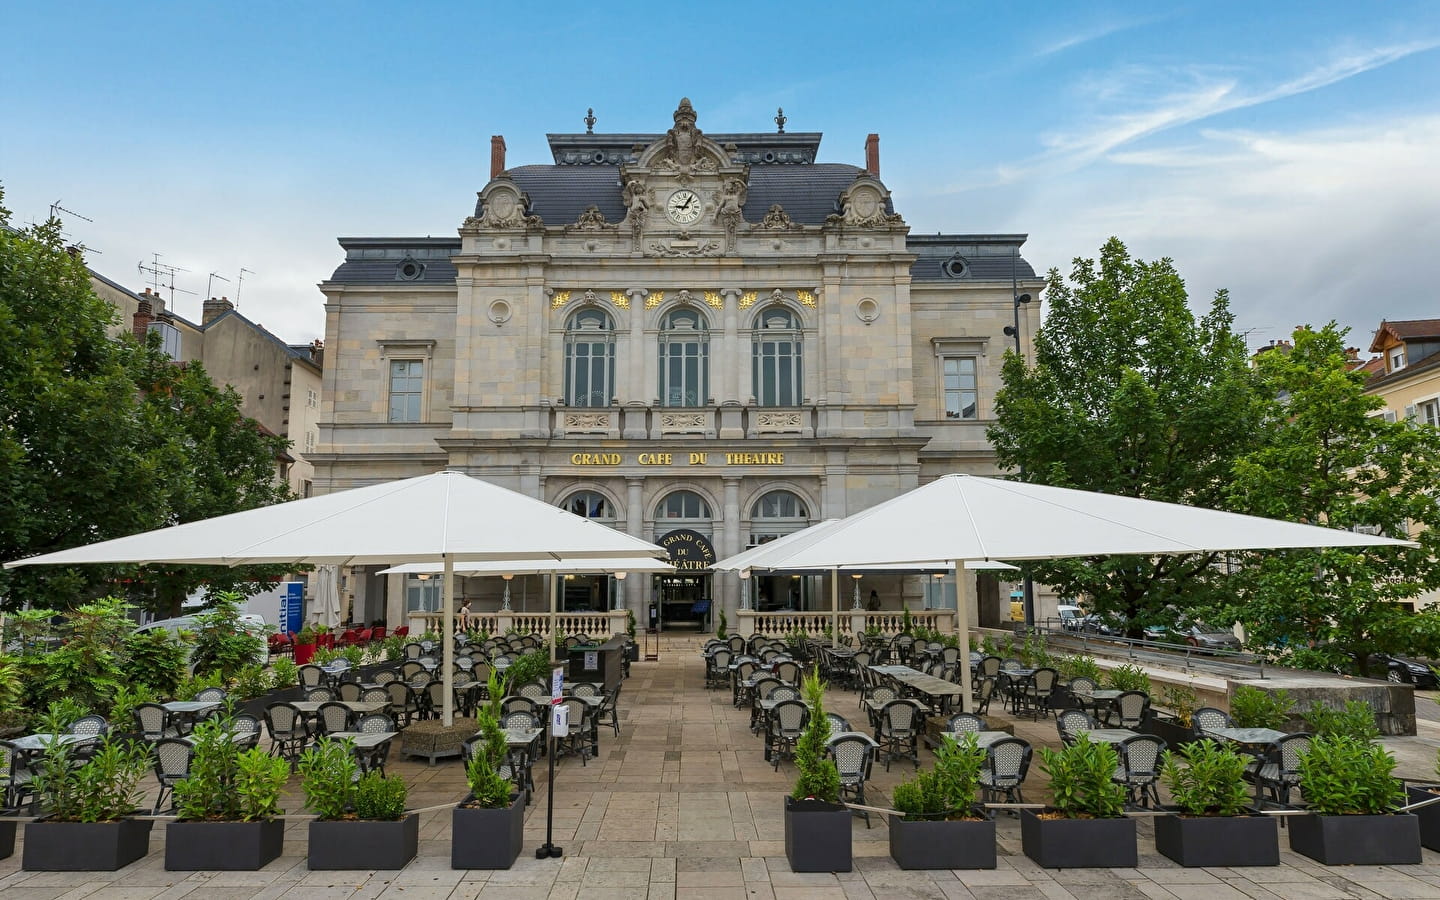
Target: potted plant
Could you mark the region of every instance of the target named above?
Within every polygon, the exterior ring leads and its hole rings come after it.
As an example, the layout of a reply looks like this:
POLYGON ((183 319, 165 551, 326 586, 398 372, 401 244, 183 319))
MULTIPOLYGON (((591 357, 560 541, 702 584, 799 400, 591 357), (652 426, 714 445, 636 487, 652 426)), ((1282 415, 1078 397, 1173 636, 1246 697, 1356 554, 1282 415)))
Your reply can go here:
POLYGON ((898 784, 892 793, 892 804, 903 816, 889 816, 890 855, 901 869, 992 869, 996 867, 995 821, 975 804, 975 795, 986 753, 968 733, 961 744, 947 733, 935 751, 936 761, 933 771, 917 773, 912 780, 898 784))
POLYGON ((375 771, 360 777, 352 741, 320 740, 300 756, 299 767, 306 807, 317 815, 309 825, 308 866, 311 870, 401 869, 417 855, 419 813, 406 813, 407 786, 399 776, 388 778, 375 771))
POLYGON ((847 872, 852 870, 851 814, 848 808, 839 804, 840 780, 835 761, 825 758, 825 746, 831 730, 823 708, 824 685, 813 671, 803 682, 803 694, 810 707, 808 722, 797 743, 794 758, 798 774, 793 792, 785 798, 784 815, 785 851, 794 872, 847 872))
POLYGON ((1170 748, 1178 748, 1194 740, 1192 725, 1192 715, 1198 704, 1196 693, 1191 688, 1181 685, 1170 685, 1160 689, 1159 696, 1160 703, 1169 710, 1168 715, 1154 712, 1141 727, 1141 731, 1160 737, 1170 748))
POLYGON ((309 664, 314 657, 318 636, 317 630, 312 625, 307 623, 294 637, 294 663, 298 666, 309 664))
MULTIPOLYGON (((1411 810, 1419 821, 1422 846, 1431 849, 1440 849, 1440 784, 1406 784, 1407 804, 1411 806, 1422 803, 1430 804, 1411 810)), ((1440 753, 1437 754, 1436 774, 1440 776, 1440 753)))
POLYGON ((1286 690, 1264 691, 1242 683, 1236 686, 1230 698, 1230 714, 1234 728, 1265 728, 1282 731, 1290 717, 1291 701, 1286 690))
POLYGON ((1135 822, 1124 815, 1124 788, 1111 780, 1118 766, 1118 754, 1113 744, 1091 741, 1088 734, 1081 732, 1074 743, 1058 751, 1040 748, 1041 768, 1050 776, 1053 806, 1042 811, 1021 809, 1022 844, 1025 855, 1046 868, 1135 867, 1138 859, 1135 822))
POLYGON ((1223 867, 1238 866, 1272 866, 1279 865, 1278 822, 1272 817, 1245 814, 1248 794, 1242 777, 1250 758, 1224 746, 1202 740, 1185 745, 1184 756, 1167 751, 1162 764, 1162 777, 1174 800, 1175 814, 1154 818, 1156 850, 1183 866, 1223 867))
MULTIPOLYGON (((46 816, 26 825, 22 864, 25 871, 115 871, 143 857, 148 851, 152 820, 131 818, 141 797, 136 787, 149 769, 148 749, 132 742, 106 739, 86 763, 77 766, 73 746, 56 742, 48 747, 39 764, 35 780, 38 802, 46 816)), ((13 853, 14 821, 10 821, 5 841, 13 853)))
POLYGON ((287 760, 270 756, 260 747, 241 752, 231 738, 231 719, 210 719, 196 726, 190 737, 195 744, 188 777, 175 784, 174 793, 179 817, 166 828, 165 869, 175 871, 214 870, 258 870, 281 855, 285 828, 277 802, 291 771, 287 760))
POLYGON ((1309 815, 1291 816, 1288 821, 1291 849, 1327 865, 1384 865, 1419 864, 1421 857, 1419 818, 1409 813, 1394 813, 1405 795, 1393 773, 1396 761, 1382 746, 1344 735, 1314 737, 1299 764, 1299 784, 1307 802, 1309 815))
POLYGON ((500 679, 492 671, 488 683, 488 701, 476 711, 479 740, 475 744, 466 771, 469 794, 452 812, 451 860, 453 869, 510 869, 522 849, 525 804, 509 779, 500 774, 501 767, 506 763, 508 752, 506 737, 499 725, 499 707, 504 694, 500 679))

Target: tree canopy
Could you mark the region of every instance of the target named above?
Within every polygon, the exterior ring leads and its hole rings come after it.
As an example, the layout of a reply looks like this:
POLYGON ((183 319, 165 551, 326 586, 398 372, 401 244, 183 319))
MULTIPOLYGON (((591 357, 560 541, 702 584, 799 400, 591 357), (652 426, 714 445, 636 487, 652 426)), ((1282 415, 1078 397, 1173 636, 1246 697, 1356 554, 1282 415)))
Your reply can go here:
MULTIPOLYGON (((1109 239, 1097 259, 1074 259, 1069 283, 1054 269, 1049 273, 1048 314, 1035 339, 1035 365, 1010 352, 1003 366, 1003 386, 996 398, 997 422, 988 430, 1000 466, 1015 469, 1025 481, 1224 509, 1230 469, 1236 457, 1254 447, 1264 405, 1249 371, 1245 341, 1234 332, 1226 292, 1216 293, 1205 316, 1195 319, 1184 284, 1170 259, 1148 262, 1132 258, 1119 238, 1109 239)), ((1166 606, 1191 607, 1215 590, 1211 555, 1165 557, 1111 557, 1030 564, 1032 575, 1068 595, 1087 595, 1098 612, 1124 615, 1136 632, 1144 623, 1168 624, 1166 606)))
MULTIPOLYGON (((231 388, 217 388, 198 364, 178 365, 160 350, 156 337, 112 339, 106 329, 117 321, 115 310, 91 291, 90 274, 78 252, 66 250, 56 220, 22 230, 9 228, 9 213, 0 206, 0 507, 0 561, 49 552, 289 499, 288 489, 277 477, 277 459, 289 442, 263 432, 240 412, 240 399, 231 388)), ((176 611, 186 594, 205 584, 213 590, 254 587, 257 580, 281 574, 278 569, 227 570, 216 567, 185 567, 162 570, 91 566, 70 568, 30 567, 0 573, 0 593, 8 606, 70 607, 118 589, 158 610, 176 611)))

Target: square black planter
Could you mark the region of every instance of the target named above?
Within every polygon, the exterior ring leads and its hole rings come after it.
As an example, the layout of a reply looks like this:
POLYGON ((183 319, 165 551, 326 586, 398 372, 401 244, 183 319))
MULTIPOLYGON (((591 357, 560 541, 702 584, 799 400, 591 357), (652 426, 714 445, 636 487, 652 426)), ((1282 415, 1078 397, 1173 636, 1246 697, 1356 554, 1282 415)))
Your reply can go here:
POLYGON ((171 871, 217 870, 226 871, 254 871, 260 869, 280 856, 283 850, 284 822, 279 819, 259 822, 173 822, 166 828, 165 869, 171 871))
MULTIPOLYGON (((1434 850, 1440 850, 1440 802, 1410 811, 1418 819, 1422 846, 1434 850)), ((1440 793, 1432 793, 1430 786, 1407 786, 1407 804, 1413 804, 1431 800, 1440 800, 1440 793)))
POLYGON ((452 869, 510 869, 522 849, 525 805, 517 794, 512 796, 510 807, 502 809, 487 809, 456 807, 452 814, 452 844, 451 853, 452 869))
POLYGON ((14 820, 0 819, 0 859, 6 859, 13 855, 16 831, 18 823, 14 820))
POLYGON ((353 821, 311 821, 308 832, 308 868, 312 870, 391 870, 404 868, 418 853, 418 813, 411 813, 398 821, 357 820, 353 821))
POLYGON ((1043 819, 1032 809, 1021 809, 1022 848, 1026 856, 1044 868, 1134 868, 1138 862, 1135 820, 1127 817, 1104 819, 1073 819, 1065 818, 1043 819))
POLYGON ((1164 717, 1153 715, 1141 726, 1141 732, 1157 736, 1166 741, 1167 746, 1173 750, 1177 749, 1183 744, 1189 743, 1195 740, 1194 732, 1190 726, 1182 725, 1177 719, 1168 716, 1164 717))
POLYGON ((123 819, 112 823, 87 823, 36 821, 26 825, 21 868, 31 871, 115 871, 144 857, 148 852, 152 820, 123 819))
POLYGON ((889 819, 890 856, 902 870, 943 869, 995 869, 997 864, 995 821, 990 818, 980 821, 905 821, 900 817, 892 815, 889 819))
POLYGON ((1385 865, 1418 864, 1422 861, 1419 818, 1408 813, 1397 814, 1324 816, 1314 815, 1289 816, 1287 822, 1291 849, 1327 865, 1385 865))
POLYGON ((852 815, 849 809, 841 805, 812 800, 797 801, 787 795, 784 806, 785 844, 786 855, 793 872, 848 872, 852 870, 852 852, 851 839, 852 815))
POLYGON ((1238 816, 1188 816, 1178 814, 1153 818, 1156 851, 1185 867, 1202 867, 1275 866, 1279 864, 1279 847, 1278 822, 1275 817, 1242 815, 1238 816))

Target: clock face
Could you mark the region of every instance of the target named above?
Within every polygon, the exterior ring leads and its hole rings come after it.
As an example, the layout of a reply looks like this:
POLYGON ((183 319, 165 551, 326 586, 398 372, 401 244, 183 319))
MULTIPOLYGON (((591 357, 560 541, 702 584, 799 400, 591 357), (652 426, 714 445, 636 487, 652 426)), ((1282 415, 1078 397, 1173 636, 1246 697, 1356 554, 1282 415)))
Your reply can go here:
POLYGON ((666 214, 675 223, 684 225, 694 223, 700 218, 702 211, 702 205, 699 196, 693 191, 686 189, 680 189, 671 194, 666 204, 666 214))

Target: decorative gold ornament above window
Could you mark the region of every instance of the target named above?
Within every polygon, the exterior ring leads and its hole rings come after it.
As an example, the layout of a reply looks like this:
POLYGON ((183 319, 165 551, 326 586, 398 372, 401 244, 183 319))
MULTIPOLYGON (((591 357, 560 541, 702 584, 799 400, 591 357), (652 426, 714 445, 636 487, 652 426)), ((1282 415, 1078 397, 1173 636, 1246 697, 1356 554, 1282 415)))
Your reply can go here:
POLYGON ((721 293, 713 291, 706 291, 704 294, 706 304, 717 310, 723 310, 724 306, 724 298, 721 293))
POLYGON ((804 290, 796 290, 796 298, 798 302, 807 307, 814 308, 818 305, 815 297, 811 292, 804 290))
POLYGON ((557 291, 553 294, 551 301, 552 309, 557 309, 561 308, 568 303, 571 295, 571 291, 567 290, 557 291))
POLYGON ((758 300, 758 293, 755 291, 746 291, 741 296, 739 302, 739 308, 742 310, 746 309, 753 305, 758 300))
POLYGON ((613 305, 620 309, 629 309, 630 302, 629 295, 623 291, 610 291, 610 297, 613 305))
POLYGON ((652 291, 646 296, 645 309, 653 309, 662 304, 665 298, 665 291, 652 291))

